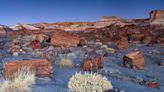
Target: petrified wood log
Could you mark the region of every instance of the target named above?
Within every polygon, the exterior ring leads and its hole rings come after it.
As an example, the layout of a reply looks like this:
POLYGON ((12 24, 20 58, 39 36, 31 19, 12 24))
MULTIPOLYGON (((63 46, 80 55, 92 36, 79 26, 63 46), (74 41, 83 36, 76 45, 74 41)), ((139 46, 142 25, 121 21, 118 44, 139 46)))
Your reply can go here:
POLYGON ((103 68, 104 57, 102 56, 94 56, 90 58, 88 58, 88 57, 84 59, 83 64, 83 70, 86 71, 95 71, 101 68, 103 68))
POLYGON ((35 71, 36 76, 41 77, 48 77, 52 78, 52 72, 53 74, 52 69, 52 67, 51 62, 50 62, 46 59, 35 59, 31 60, 23 60, 13 61, 5 63, 4 68, 4 78, 8 79, 12 78, 10 77, 14 75, 14 73, 15 73, 20 69, 23 67, 28 67, 33 70, 35 71))
POLYGON ((121 37, 119 41, 118 42, 118 48, 123 50, 127 50, 128 48, 128 39, 125 37, 121 37))
POLYGON ((52 45, 66 48, 73 47, 77 47, 80 41, 80 38, 78 36, 69 34, 70 33, 64 32, 57 32, 54 34, 53 35, 51 39, 51 43, 52 45))
POLYGON ((135 52, 131 52, 124 56, 123 58, 124 62, 123 61, 124 66, 128 67, 129 68, 143 69, 144 67, 144 58, 141 51, 133 51, 135 52))
POLYGON ((41 48, 41 44, 39 40, 33 40, 31 43, 32 49, 35 50, 36 50, 41 48))

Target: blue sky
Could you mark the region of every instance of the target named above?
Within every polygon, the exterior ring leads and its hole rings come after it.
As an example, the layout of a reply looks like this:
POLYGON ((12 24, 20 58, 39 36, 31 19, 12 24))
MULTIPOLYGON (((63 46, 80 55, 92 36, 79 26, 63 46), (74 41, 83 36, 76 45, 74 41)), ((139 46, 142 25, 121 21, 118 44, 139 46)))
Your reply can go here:
POLYGON ((73 21, 94 21, 98 20, 101 16, 120 16, 124 18, 145 18, 149 17, 148 13, 152 10, 159 9, 164 9, 164 0, 0 0, 0 24, 9 25, 13 25, 19 22, 26 23, 48 22, 54 22, 73 21))

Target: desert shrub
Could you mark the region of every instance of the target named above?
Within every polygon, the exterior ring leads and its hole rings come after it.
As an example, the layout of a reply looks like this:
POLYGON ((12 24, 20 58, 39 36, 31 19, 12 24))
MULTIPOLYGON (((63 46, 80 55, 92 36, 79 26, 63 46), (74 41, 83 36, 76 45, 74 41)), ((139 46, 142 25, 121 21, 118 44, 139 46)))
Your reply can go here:
POLYGON ((56 64, 60 67, 73 67, 74 65, 73 61, 72 60, 67 58, 64 58, 62 59, 56 64))
POLYGON ((84 74, 78 73, 77 73, 71 77, 69 82, 68 85, 68 89, 69 87, 70 91, 77 92, 101 92, 105 91, 110 90, 113 88, 111 82, 108 81, 106 77, 102 77, 101 75, 94 73, 89 73, 85 72, 84 74))
POLYGON ((16 73, 12 76, 12 80, 3 80, 3 81, 0 85, 0 92, 31 92, 31 88, 34 83, 35 85, 35 74, 31 69, 27 67, 24 67, 22 68, 16 73))

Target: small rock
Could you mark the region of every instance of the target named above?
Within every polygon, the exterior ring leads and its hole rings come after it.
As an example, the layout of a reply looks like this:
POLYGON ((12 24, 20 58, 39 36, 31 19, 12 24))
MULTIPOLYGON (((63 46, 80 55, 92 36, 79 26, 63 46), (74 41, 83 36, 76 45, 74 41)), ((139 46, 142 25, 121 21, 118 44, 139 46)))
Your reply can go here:
POLYGON ((103 45, 99 48, 106 49, 108 49, 108 46, 107 45, 103 45))
POLYGON ((17 52, 13 52, 13 56, 18 56, 20 54, 17 52))
POLYGON ((96 42, 95 45, 97 46, 101 46, 104 45, 100 42, 96 42))
POLYGON ((118 89, 114 89, 114 92, 118 92, 119 90, 118 89))
POLYGON ((120 90, 118 91, 120 92, 126 92, 126 91, 122 89, 120 90))

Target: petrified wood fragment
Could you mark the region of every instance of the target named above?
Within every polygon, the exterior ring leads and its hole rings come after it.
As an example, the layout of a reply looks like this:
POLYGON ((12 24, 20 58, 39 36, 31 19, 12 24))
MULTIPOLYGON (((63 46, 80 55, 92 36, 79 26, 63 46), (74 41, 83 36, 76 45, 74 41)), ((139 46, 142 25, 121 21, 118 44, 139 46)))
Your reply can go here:
POLYGON ((103 68, 104 58, 103 56, 94 56, 90 58, 88 58, 88 57, 84 59, 83 64, 83 70, 86 71, 95 71, 101 68, 103 68))
POLYGON ((142 52, 137 50, 138 51, 131 52, 124 56, 123 58, 124 62, 123 61, 124 66, 128 67, 129 68, 143 69, 144 67, 144 58, 142 54, 142 52))

